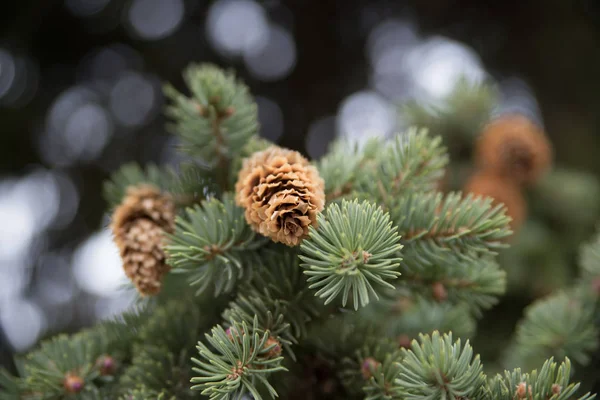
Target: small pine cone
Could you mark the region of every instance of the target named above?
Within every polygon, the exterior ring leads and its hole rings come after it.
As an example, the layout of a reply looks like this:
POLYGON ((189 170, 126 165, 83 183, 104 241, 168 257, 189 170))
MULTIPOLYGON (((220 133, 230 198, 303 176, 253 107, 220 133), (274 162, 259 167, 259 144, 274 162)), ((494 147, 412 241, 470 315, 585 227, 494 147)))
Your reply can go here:
POLYGON ((108 376, 113 375, 116 369, 116 363, 113 357, 108 355, 104 355, 97 359, 96 364, 99 370, 101 376, 108 376))
POLYGON ((465 185, 464 190, 465 193, 470 193, 481 196, 490 197, 494 199, 494 205, 501 203, 505 205, 507 214, 512 218, 511 224, 511 228, 516 231, 526 219, 527 211, 527 205, 519 186, 512 181, 504 177, 485 172, 474 173, 465 185))
POLYGON ((83 379, 77 375, 69 373, 65 377, 63 381, 63 386, 67 393, 77 393, 81 392, 84 388, 85 383, 83 379))
POLYGON ((382 364, 376 360, 372 357, 368 357, 363 360, 363 361, 361 365, 361 373, 363 377, 365 380, 369 380, 373 375, 373 374, 377 368, 382 364))
POLYGON ((325 197, 324 192, 324 182, 316 170, 300 153, 275 146, 271 146, 265 150, 256 153, 244 161, 243 166, 239 173, 236 185, 236 203, 245 209, 245 216, 248 223, 254 230, 276 242, 280 242, 290 246, 297 246, 307 234, 309 226, 316 226, 318 213, 323 209, 325 197))
POLYGON ((480 169, 487 170, 506 177, 520 184, 530 184, 536 182, 548 169, 552 160, 552 150, 550 142, 542 130, 526 117, 516 114, 501 117, 488 124, 477 142, 475 152, 475 163, 480 169))
POLYGON ((270 336, 265 343, 264 346, 265 349, 271 347, 272 345, 272 348, 267 352, 266 357, 270 359, 275 358, 280 356, 282 352, 282 347, 280 342, 275 338, 271 336, 270 336))
POLYGON ((133 283, 142 296, 154 295, 160 292, 163 276, 171 269, 166 263, 166 257, 163 250, 163 244, 164 232, 174 232, 175 206, 169 195, 161 193, 158 189, 148 185, 141 185, 129 189, 122 203, 118 206, 113 214, 111 228, 123 262, 123 267, 127 276, 133 283))

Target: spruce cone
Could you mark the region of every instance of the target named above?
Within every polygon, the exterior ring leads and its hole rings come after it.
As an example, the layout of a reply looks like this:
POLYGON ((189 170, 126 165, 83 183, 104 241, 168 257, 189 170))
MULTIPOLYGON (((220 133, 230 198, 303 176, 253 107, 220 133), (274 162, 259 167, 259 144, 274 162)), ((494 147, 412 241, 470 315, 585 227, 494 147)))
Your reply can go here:
POLYGON ((248 223, 254 230, 276 242, 280 242, 290 246, 297 246, 307 234, 309 225, 316 226, 317 220, 317 214, 324 208, 324 182, 316 170, 299 152, 272 146, 264 150, 256 153, 244 161, 243 166, 239 173, 236 185, 236 203, 245 209, 245 216, 248 223))
POLYGON ((175 207, 173 202, 169 196, 161 193, 158 189, 148 185, 141 185, 129 189, 122 203, 118 206, 113 214, 111 228, 123 262, 123 267, 127 276, 133 283, 142 296, 154 295, 160 292, 163 276, 171 269, 165 262, 166 257, 163 250, 163 232, 174 232, 175 207))
POLYGON ((503 203, 506 207, 507 213, 512 219, 511 224, 511 228, 516 231, 526 219, 527 209, 527 205, 525 200, 518 185, 504 177, 485 172, 480 172, 473 175, 465 185, 464 192, 482 196, 490 197, 494 199, 494 204, 503 203))
POLYGON ((480 168, 508 178, 520 184, 529 184, 535 182, 550 167, 552 156, 551 145, 543 131, 531 121, 522 115, 508 115, 499 118, 489 124, 485 129, 478 141, 475 151, 475 163, 480 168))

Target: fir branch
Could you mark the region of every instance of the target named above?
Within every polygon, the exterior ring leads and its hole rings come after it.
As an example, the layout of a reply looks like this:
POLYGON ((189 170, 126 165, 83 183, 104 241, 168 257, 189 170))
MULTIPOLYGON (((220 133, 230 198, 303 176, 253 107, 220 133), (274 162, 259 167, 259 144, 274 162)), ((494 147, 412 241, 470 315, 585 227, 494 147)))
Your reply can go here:
POLYGON ((175 353, 194 345, 197 339, 198 334, 209 327, 207 325, 208 319, 203 314, 202 310, 196 302, 184 299, 172 299, 171 301, 153 310, 151 314, 140 329, 137 337, 139 341, 145 344, 152 344, 156 346, 163 346, 170 351, 175 353), (180 317, 185 314, 185 318, 180 317))
POLYGON ((595 235, 593 239, 581 247, 579 255, 579 264, 582 270, 582 275, 583 279, 596 279, 600 278, 600 232, 595 235))
POLYGON ((24 366, 24 371, 26 375, 25 384, 29 393, 39 395, 38 399, 66 399, 74 393, 88 394, 94 389, 93 380, 98 377, 98 372, 94 367, 94 358, 89 352, 89 343, 85 340, 86 336, 81 335, 73 338, 66 335, 59 335, 48 341, 42 343, 40 348, 28 354, 24 366), (70 388, 68 381, 72 377, 78 380, 77 387, 70 388))
POLYGON ((470 194, 464 197, 459 193, 450 193, 446 195, 430 193, 417 193, 398 199, 390 211, 391 215, 398 227, 398 231, 402 237, 402 243, 408 248, 412 249, 419 261, 423 262, 440 260, 452 254, 457 254, 466 259, 478 254, 495 254, 496 250, 507 247, 503 240, 511 234, 509 227, 510 218, 506 216, 505 207, 500 205, 493 207, 491 198, 476 197, 470 194))
POLYGON ((18 378, 14 377, 1 367, 0 369, 0 400, 11 400, 20 399, 21 392, 18 378))
POLYGON ((370 340, 367 339, 367 344, 357 351, 355 356, 351 358, 347 358, 343 360, 342 381, 349 392, 351 393, 364 392, 364 400, 398 400, 402 399, 402 394, 395 383, 395 379, 399 374, 402 357, 399 346, 396 341, 388 339, 370 340))
POLYGON ((404 393, 404 399, 442 399, 475 398, 485 385, 486 381, 478 355, 473 358, 473 350, 468 341, 462 347, 460 339, 453 343, 452 333, 442 335, 435 331, 431 336, 427 335, 420 335, 419 342, 413 340, 411 350, 402 349, 403 359, 400 365, 400 373, 395 383, 404 393))
POLYGON ((178 400, 174 397, 166 397, 164 393, 159 393, 155 391, 142 386, 141 387, 129 391, 118 399, 121 400, 178 400))
POLYGON ((130 163, 124 165, 112 174, 109 180, 104 183, 103 189, 104 197, 111 209, 120 204, 126 194, 128 187, 135 186, 142 184, 150 184, 162 190, 167 190, 172 180, 173 175, 172 171, 165 168, 160 168, 154 164, 147 165, 144 169, 135 163, 130 163))
POLYGON ((417 295, 423 295, 439 302, 447 301, 454 304, 467 304, 476 317, 481 317, 483 310, 490 308, 498 302, 498 298, 506 291, 506 272, 500 268, 498 262, 490 256, 480 257, 475 256, 465 259, 450 253, 442 259, 428 260, 421 259, 414 249, 410 248, 404 253, 404 261, 400 268, 403 278, 399 286, 408 288, 417 295))
POLYGON ((191 377, 191 370, 190 355, 186 349, 176 352, 166 347, 139 344, 135 346, 134 355, 131 364, 122 374, 119 383, 122 389, 128 388, 133 389, 143 387, 158 397, 158 392, 167 397, 180 400, 191 399, 196 397, 189 387, 189 381, 191 377))
POLYGON ((211 335, 206 334, 206 339, 210 347, 199 341, 197 348, 200 354, 200 359, 192 358, 197 367, 192 368, 199 376, 192 378, 192 390, 197 390, 211 399, 220 400, 240 400, 247 393, 252 395, 255 400, 261 400, 260 388, 266 388, 271 398, 277 397, 277 393, 266 378, 272 373, 287 370, 280 365, 284 357, 271 357, 270 353, 274 345, 268 345, 269 331, 264 332, 261 336, 257 331, 258 327, 256 319, 250 328, 245 322, 239 323, 232 321, 231 326, 227 331, 218 325, 211 330, 211 335))
POLYGON ((362 191, 374 195, 385 204, 390 204, 391 200, 410 193, 427 192, 435 189, 437 183, 444 173, 444 169, 448 163, 448 156, 445 148, 442 144, 441 137, 430 137, 426 129, 411 128, 404 134, 397 134, 377 157, 377 162, 373 164, 374 169, 358 176, 362 191))
POLYGON ((560 292, 549 297, 535 302, 526 308, 524 318, 517 327, 516 334, 516 353, 522 361, 528 364, 534 363, 536 364, 551 356, 559 358, 569 357, 575 360, 580 364, 585 365, 589 362, 591 352, 598 348, 599 330, 594 324, 594 303, 589 301, 587 297, 572 291, 570 292, 560 292))
MULTIPOLYGON (((568 400, 575 399, 575 394, 579 390, 580 384, 570 383, 571 371, 571 364, 568 358, 557 368, 557 364, 552 357, 545 362, 539 372, 535 370, 530 373, 522 373, 520 368, 512 371, 505 371, 504 376, 499 374, 490 380, 488 396, 489 400, 544 400, 548 399, 557 400, 568 400)), ((588 393, 577 398, 577 400, 592 400, 596 396, 588 393)))
POLYGON ((366 143, 364 148, 360 148, 357 143, 339 139, 335 141, 330 145, 329 150, 317 164, 320 176, 325 180, 325 191, 327 202, 348 196, 354 190, 356 183, 356 178, 360 171, 371 158, 372 148, 379 148, 382 144, 381 139, 377 138, 372 138, 366 143))
POLYGON ((308 323, 321 316, 322 307, 308 286, 305 275, 302 273, 297 252, 286 247, 285 249, 277 245, 273 245, 260 251, 259 257, 261 261, 257 265, 251 281, 246 285, 240 286, 240 293, 261 298, 266 304, 272 304, 272 309, 281 310, 290 326, 291 335, 297 339, 305 338, 307 334, 307 327, 308 323))
POLYGON ((379 298, 375 286, 393 287, 388 281, 396 278, 400 275, 397 270, 400 260, 398 254, 402 247, 399 243, 399 237, 390 220, 389 215, 376 206, 367 202, 359 203, 355 201, 350 202, 343 200, 341 206, 333 204, 326 209, 326 216, 319 214, 318 221, 319 228, 311 227, 308 239, 304 240, 301 245, 301 259, 311 288, 317 288, 316 296, 326 299, 325 305, 341 296, 344 307, 351 296, 355 309, 368 304, 371 297, 379 298))
POLYGON ((493 108, 498 103, 499 93, 496 87, 488 82, 474 83, 463 77, 459 79, 449 95, 437 105, 415 101, 411 101, 401 105, 399 111, 401 119, 405 120, 407 125, 426 127, 436 134, 443 136, 449 145, 456 146, 455 142, 470 143, 479 133, 484 124, 488 122, 491 117, 493 108))
POLYGON ((109 180, 105 182, 103 187, 104 197, 111 209, 119 205, 125 196, 129 187, 148 184, 173 195, 175 203, 179 206, 188 206, 219 192, 214 184, 207 169, 200 165, 189 163, 181 164, 178 171, 170 167, 161 167, 151 164, 143 168, 133 162, 123 166, 112 174, 109 180))
POLYGON ((247 87, 236 79, 233 73, 226 73, 217 67, 209 64, 193 64, 184 71, 184 79, 192 95, 191 99, 180 93, 170 85, 165 86, 164 93, 173 102, 165 111, 175 122, 168 127, 182 139, 182 150, 194 157, 201 159, 214 168, 221 188, 225 189, 228 183, 230 163, 233 155, 239 153, 248 140, 257 133, 258 125, 257 105, 251 97, 247 87))
MULTIPOLYGON (((437 330, 443 333, 453 332, 457 337, 468 338, 474 335, 476 328, 476 321, 470 308, 464 304, 454 304, 450 302, 438 302, 422 296, 415 296, 406 291, 394 301, 386 300, 376 303, 364 310, 359 317, 376 327, 379 335, 395 338, 400 345, 406 346, 421 333, 430 333, 437 330)), ((398 290, 402 292, 403 288, 398 290)))
MULTIPOLYGON (((240 293, 236 298, 224 312, 222 317, 227 321, 242 321, 249 325, 256 320, 257 324, 256 332, 261 335, 268 331, 271 338, 279 343, 290 357, 295 360, 295 356, 291 348, 292 343, 298 343, 290 331, 290 325, 286 320, 285 315, 287 308, 275 299, 270 299, 259 296, 246 296, 240 293)), ((227 322, 225 326, 230 326, 227 322)))
POLYGON ((178 217, 176 221, 176 230, 174 234, 169 236, 170 244, 165 248, 168 255, 168 262, 173 268, 173 272, 180 272, 189 274, 191 284, 198 287, 197 292, 200 293, 213 286, 215 295, 231 291, 235 286, 238 279, 250 273, 251 263, 254 258, 251 251, 261 246, 267 239, 258 239, 245 221, 243 210, 236 205, 230 195, 225 195, 222 202, 215 199, 202 202, 201 206, 187 209, 185 217, 178 217))

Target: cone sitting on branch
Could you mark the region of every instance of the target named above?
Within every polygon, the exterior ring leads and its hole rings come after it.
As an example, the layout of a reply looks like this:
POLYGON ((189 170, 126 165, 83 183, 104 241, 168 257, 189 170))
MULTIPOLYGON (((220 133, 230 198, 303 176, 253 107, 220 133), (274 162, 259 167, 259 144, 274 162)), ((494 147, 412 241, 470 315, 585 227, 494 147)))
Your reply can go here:
POLYGON ((115 209, 112 219, 111 228, 123 262, 123 267, 127 276, 133 283, 140 294, 144 296, 154 295, 160 292, 163 276, 171 269, 165 262, 166 257, 163 248, 164 232, 174 232, 175 206, 170 196, 162 193, 155 187, 146 184, 129 188, 127 194, 121 204, 115 209))
POLYGON ((245 209, 245 216, 248 223, 254 230, 276 242, 280 242, 290 246, 297 246, 307 234, 309 225, 316 226, 317 214, 324 208, 324 182, 316 170, 300 153, 275 146, 271 146, 265 150, 258 152, 246 159, 239 173, 236 185, 236 203, 245 209))
POLYGON ((548 169, 551 163, 552 155, 551 145, 541 128, 524 116, 515 114, 500 117, 486 126, 476 145, 475 154, 475 162, 478 168, 506 177, 520 184, 530 184, 536 182, 548 169))
POLYGON ((518 185, 509 179, 502 176, 493 174, 489 172, 476 172, 466 183, 464 187, 464 192, 486 197, 490 197, 494 199, 494 205, 502 203, 506 206, 508 216, 512 217, 511 226, 512 230, 516 230, 521 226, 527 215, 527 205, 525 200, 518 185))

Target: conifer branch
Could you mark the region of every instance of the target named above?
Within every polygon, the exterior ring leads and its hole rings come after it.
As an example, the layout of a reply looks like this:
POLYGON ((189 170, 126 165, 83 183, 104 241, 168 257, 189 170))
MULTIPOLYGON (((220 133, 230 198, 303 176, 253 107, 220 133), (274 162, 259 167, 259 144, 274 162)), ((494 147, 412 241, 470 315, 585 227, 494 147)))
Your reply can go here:
POLYGON ((404 392, 404 399, 412 400, 427 398, 436 399, 479 398, 478 395, 485 386, 486 380, 478 355, 474 357, 473 350, 468 341, 462 347, 460 339, 453 343, 452 333, 441 335, 437 331, 430 335, 420 335, 419 342, 413 340, 411 350, 402 349, 403 359, 400 365, 400 372, 395 384, 404 392))
POLYGON ((503 376, 499 374, 489 381, 489 387, 486 399, 495 400, 504 400, 527 399, 541 400, 545 399, 560 400, 592 400, 596 396, 588 393, 576 398, 574 397, 581 384, 570 383, 571 373, 571 364, 568 358, 557 368, 557 364, 552 357, 545 362, 539 371, 535 370, 530 373, 523 373, 520 368, 512 371, 505 371, 503 376))
POLYGON ((510 218, 506 216, 504 207, 500 205, 493 207, 491 198, 476 197, 470 194, 464 197, 459 193, 450 193, 446 195, 431 193, 417 193, 398 199, 389 212, 398 227, 398 231, 402 237, 402 243, 408 248, 414 250, 416 258, 421 261, 439 259, 454 253, 468 259, 477 254, 495 254, 496 250, 506 247, 505 238, 511 234, 509 227, 510 218))
POLYGON ((516 352, 526 365, 536 364, 551 356, 558 358, 570 357, 582 365, 589 363, 590 353, 598 347, 599 330, 594 323, 594 306, 587 297, 579 295, 575 292, 569 292, 562 292, 534 303, 526 309, 524 319, 518 326, 516 332, 516 352))
POLYGON ((197 292, 200 293, 213 286, 215 295, 230 291, 235 287, 237 280, 245 274, 249 274, 253 258, 251 250, 259 248, 266 240, 256 238, 254 233, 246 223, 242 209, 236 206, 231 196, 225 195, 222 202, 215 199, 204 201, 201 205, 186 210, 186 215, 176 219, 176 232, 170 236, 170 244, 165 248, 169 257, 168 262, 173 268, 173 272, 180 272, 189 274, 191 284, 197 287, 197 292))
POLYGON ((370 138, 362 148, 356 143, 338 139, 331 144, 328 153, 317 163, 317 167, 321 176, 325 182, 325 190, 326 198, 328 202, 346 197, 357 189, 357 179, 362 169, 372 161, 376 151, 380 149, 384 142, 378 138, 370 138))
POLYGON ((119 400, 178 400, 174 397, 167 397, 164 393, 160 393, 142 386, 141 388, 131 390, 119 398, 119 400))
POLYGON ((276 245, 271 248, 262 249, 260 253, 261 262, 256 265, 251 281, 239 287, 238 297, 243 297, 247 307, 236 300, 230 304, 230 308, 223 314, 226 320, 232 319, 235 308, 243 308, 242 314, 248 317, 236 316, 235 320, 243 320, 250 324, 254 314, 248 313, 249 307, 259 315, 259 325, 275 333, 279 330, 270 323, 260 321, 260 315, 264 315, 266 310, 275 315, 283 314, 286 327, 283 331, 286 335, 283 345, 289 351, 289 346, 286 342, 294 343, 299 339, 306 338, 308 324, 321 315, 321 306, 314 296, 313 291, 309 289, 304 275, 300 266, 297 252, 287 248, 283 249, 276 245))
POLYGON ((402 356, 400 349, 396 341, 387 339, 379 339, 367 344, 357 351, 355 356, 351 358, 346 358, 343 362, 342 380, 344 384, 351 393, 355 393, 364 392, 364 400, 398 400, 402 399, 402 394, 395 383, 395 379, 399 375, 402 356))
POLYGON ((490 308, 498 302, 498 297, 504 293, 506 288, 506 273, 499 266, 496 260, 490 256, 482 257, 473 256, 466 259, 450 253, 443 258, 421 260, 413 248, 409 248, 404 254, 405 261, 400 268, 403 278, 399 285, 407 287, 415 293, 429 297, 436 301, 441 302, 447 301, 454 304, 467 304, 473 313, 478 317, 482 316, 482 311, 490 308))
POLYGON ((257 105, 252 99, 246 86, 237 80, 233 73, 226 73, 215 66, 208 64, 190 65, 184 72, 184 78, 192 95, 191 99, 180 93, 170 85, 165 86, 165 95, 174 103, 167 108, 166 113, 175 122, 168 127, 181 138, 183 151, 204 161, 214 169, 220 187, 224 189, 228 186, 230 162, 234 154, 238 154, 250 138, 257 133, 258 125, 257 105))
POLYGON ((408 125, 426 127, 432 132, 445 138, 449 146, 455 147, 457 141, 464 143, 472 141, 479 133, 481 128, 490 118, 493 108, 498 102, 499 93, 497 88, 487 82, 483 83, 471 83, 466 78, 462 78, 456 84, 452 91, 442 102, 440 107, 413 101, 400 105, 399 112, 408 125))
POLYGON ((444 169, 448 163, 448 155, 440 137, 430 137, 426 129, 411 128, 406 133, 396 135, 382 150, 372 165, 373 169, 369 170, 359 176, 361 190, 375 196, 387 206, 391 201, 408 193, 428 192, 436 188, 438 180, 444 175, 444 169))
POLYGON ((148 184, 172 195, 177 206, 190 206, 206 198, 212 194, 218 193, 218 188, 214 185, 207 169, 199 165, 188 163, 182 164, 177 171, 169 167, 161 167, 151 164, 143 168, 137 164, 131 163, 123 166, 112 174, 109 180, 104 183, 103 189, 104 197, 111 209, 119 205, 125 196, 129 188, 143 184, 148 184))
POLYGON ((232 399, 239 400, 244 394, 249 393, 256 399, 261 399, 260 388, 266 389, 272 399, 278 395, 266 378, 272 373, 286 370, 281 364, 283 357, 279 356, 274 357, 270 354, 275 345, 268 342, 270 332, 266 331, 261 335, 257 332, 258 327, 256 319, 250 328, 245 322, 239 323, 231 320, 231 326, 227 331, 218 325, 211 330, 211 335, 206 334, 206 339, 211 348, 199 341, 197 348, 200 354, 200 359, 195 358, 191 359, 197 366, 192 369, 200 376, 192 378, 192 390, 196 390, 212 399, 219 400, 232 399))
POLYGON ((593 239, 581 247, 579 255, 579 264, 582 270, 582 275, 584 279, 600 279, 600 232, 595 235, 593 239))
POLYGON ((341 296, 342 305, 346 305, 350 296, 355 309, 368 304, 371 297, 379 298, 375 287, 380 286, 394 288, 388 281, 400 275, 397 270, 400 260, 398 254, 402 247, 399 243, 399 237, 390 220, 389 215, 376 206, 367 202, 359 203, 355 201, 350 202, 343 200, 341 206, 333 204, 326 209, 326 216, 319 214, 318 229, 311 227, 308 239, 304 240, 301 246, 302 255, 300 257, 311 288, 317 288, 316 297, 325 298, 325 305, 341 296))

